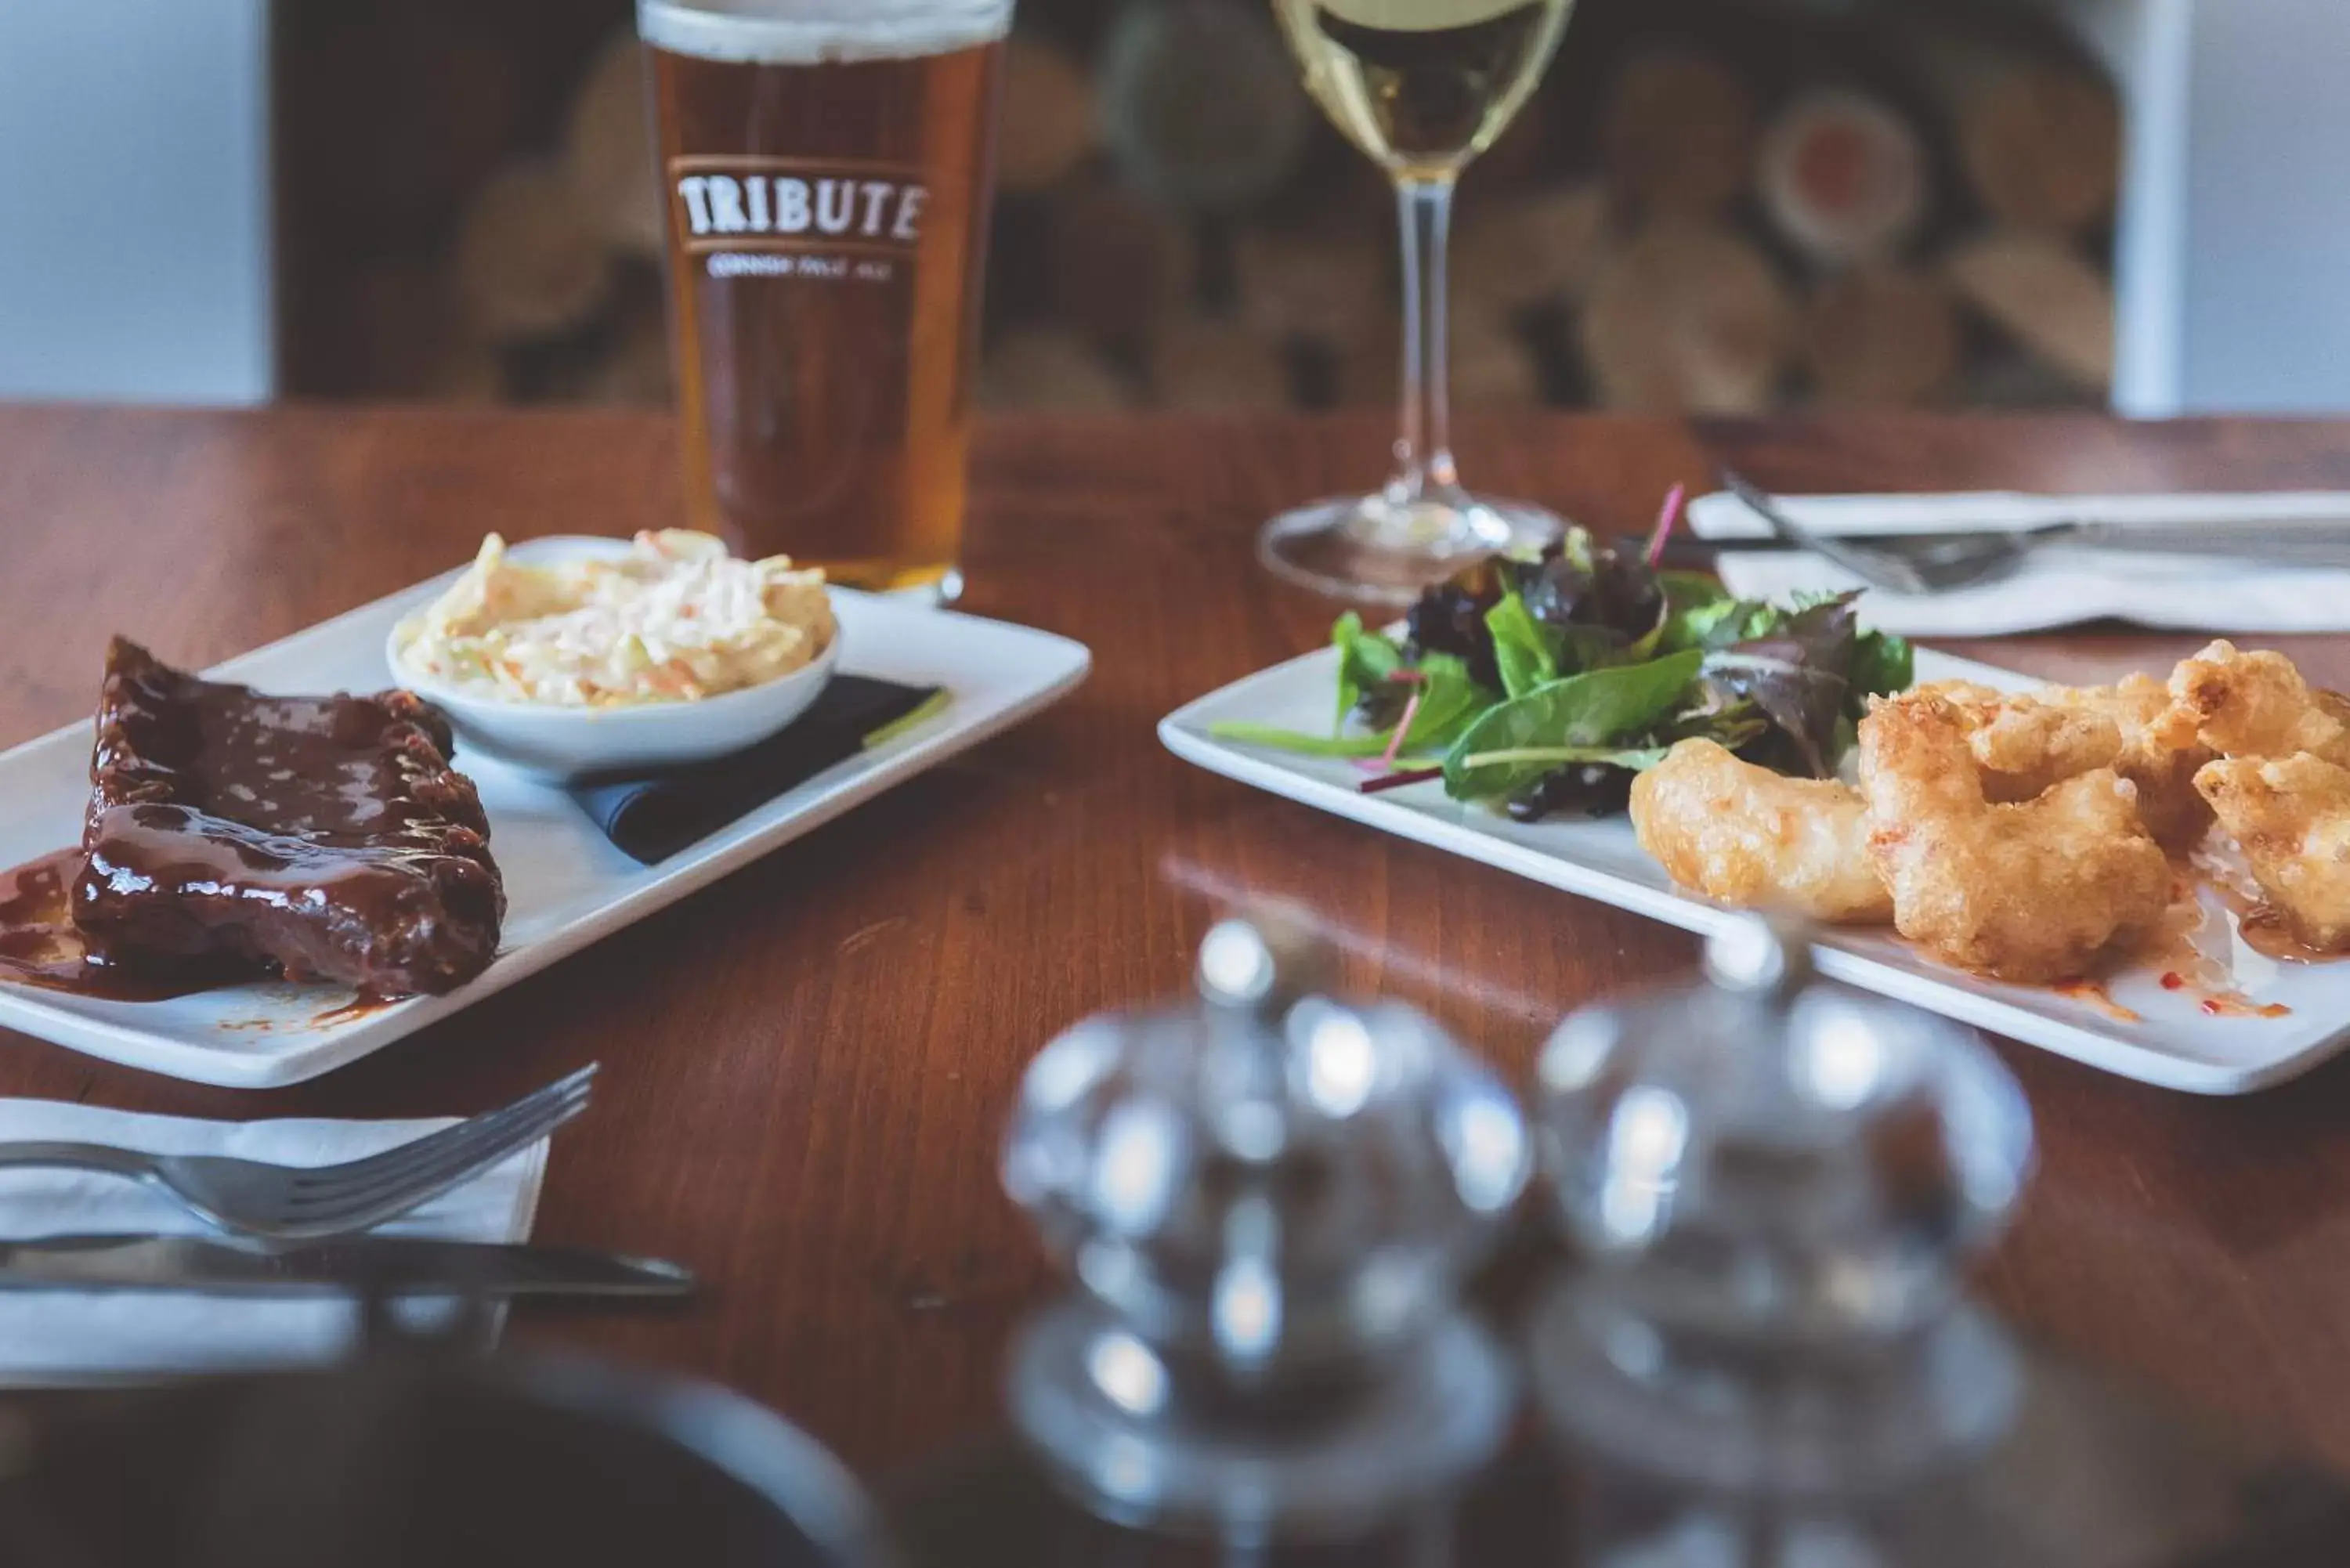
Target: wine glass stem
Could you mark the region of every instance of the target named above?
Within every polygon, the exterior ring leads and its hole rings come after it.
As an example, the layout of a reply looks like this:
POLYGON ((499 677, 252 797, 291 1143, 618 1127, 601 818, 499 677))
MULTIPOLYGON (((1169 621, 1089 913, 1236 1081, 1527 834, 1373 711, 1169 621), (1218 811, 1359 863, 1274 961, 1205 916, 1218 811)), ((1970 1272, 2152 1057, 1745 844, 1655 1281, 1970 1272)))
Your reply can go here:
POLYGON ((1447 330, 1447 254, 1453 180, 1407 175, 1396 182, 1401 232, 1401 267, 1404 309, 1402 389, 1399 430, 1394 448, 1395 468, 1386 486, 1386 496, 1392 504, 1406 505, 1433 492, 1443 493, 1457 487, 1457 473, 1449 441, 1447 330))

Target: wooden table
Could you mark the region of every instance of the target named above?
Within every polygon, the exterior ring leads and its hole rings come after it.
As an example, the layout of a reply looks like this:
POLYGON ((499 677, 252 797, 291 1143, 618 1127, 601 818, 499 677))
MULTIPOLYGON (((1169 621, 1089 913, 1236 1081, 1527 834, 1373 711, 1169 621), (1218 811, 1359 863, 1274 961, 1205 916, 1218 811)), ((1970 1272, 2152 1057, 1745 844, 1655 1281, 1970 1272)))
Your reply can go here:
MULTIPOLYGON (((1086 1012, 1178 989, 1217 899, 1253 889, 1307 899, 1344 945, 1349 983, 1393 992, 1433 1010, 1522 1081, 1546 1029, 1573 1006, 1684 970, 1693 944, 1680 932, 1351 826, 1187 768, 1158 748, 1152 723, 1179 701, 1320 641, 1329 607, 1277 587, 1252 565, 1250 530, 1281 505, 1367 482, 1383 461, 1379 421, 1009 421, 986 430, 977 461, 968 608, 1078 637, 1096 650, 1091 682, 1045 716, 534 980, 321 1082, 262 1096, 182 1085, 0 1033, 0 1091, 196 1116, 401 1116, 478 1111, 591 1059, 604 1063, 597 1110, 557 1140, 538 1235, 679 1257, 709 1281, 707 1300, 676 1315, 525 1315, 520 1338, 575 1342, 730 1383, 794 1416, 863 1468, 899 1462, 993 1414, 1006 1329, 1047 1288, 1048 1272, 995 1182, 997 1140, 1017 1074, 1046 1037, 1086 1012)), ((295 410, 247 413, 0 410, 0 745, 84 714, 108 634, 119 628, 192 665, 235 653, 462 561, 483 533, 625 532, 674 514, 672 430, 655 416, 295 410)), ((2028 1048, 2006 1049, 2039 1114, 2043 1165, 2019 1225, 1984 1275, 1988 1294, 2029 1326, 2350 1466, 2350 1065, 2245 1101, 2205 1101, 2110 1078, 2028 1048)), ((1464 450, 1473 479, 1617 532, 1644 526, 1671 483, 1704 483, 1720 460, 1783 489, 2350 487, 2350 426, 2220 423, 2135 428, 2085 418, 1721 425, 1534 417, 1471 427, 1464 450)), ((2097 630, 1966 650, 2055 676, 2097 678, 2166 665, 2196 639, 2097 630)), ((2333 683, 2350 685, 2350 639, 2297 639, 2290 650, 2333 683)))

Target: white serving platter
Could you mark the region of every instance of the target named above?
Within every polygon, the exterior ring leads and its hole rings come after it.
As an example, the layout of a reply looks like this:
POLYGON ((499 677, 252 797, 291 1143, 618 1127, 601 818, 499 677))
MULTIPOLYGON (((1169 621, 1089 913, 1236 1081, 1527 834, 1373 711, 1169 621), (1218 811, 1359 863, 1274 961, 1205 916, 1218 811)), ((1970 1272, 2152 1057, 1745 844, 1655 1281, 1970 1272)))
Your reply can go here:
MULTIPOLYGON (((792 788, 698 844, 654 866, 642 866, 614 846, 566 794, 461 746, 457 765, 478 784, 510 901, 500 953, 484 974, 448 996, 414 998, 370 1010, 351 1009, 348 989, 270 982, 219 989, 161 1002, 122 1002, 0 982, 0 1025, 133 1067, 211 1085, 262 1089, 303 1081, 349 1063, 508 986, 829 821, 901 781, 1022 721, 1075 688, 1090 668, 1085 646, 1046 632, 933 608, 920 601, 835 589, 847 671, 949 691, 946 710, 792 788)), ((383 651, 391 624, 445 587, 453 571, 219 665, 209 673, 279 692, 380 690, 391 683, 383 651)), ((0 866, 16 866, 75 841, 87 795, 91 726, 85 721, 0 753, 0 866)), ((515 546, 517 559, 574 548, 577 541, 553 538, 515 546)))
MULTIPOLYGON (((2103 1001, 1974 977, 1922 956, 1888 931, 1831 930, 1814 949, 1823 973, 2130 1078, 2208 1096, 2241 1094, 2294 1077, 2350 1044, 2350 964, 2279 964, 2245 946, 2227 916, 2234 983, 2253 1003, 2288 1008, 2280 1017, 2206 1015, 2198 992, 2164 989, 2158 971, 2144 965, 2110 977, 2103 1001)), ((1627 819, 1558 819, 1521 825, 1482 805, 1451 801, 1434 781, 1366 795, 1357 787, 1364 775, 1346 760, 1308 758, 1217 738, 1211 728, 1231 721, 1326 731, 1331 722, 1336 653, 1328 648, 1249 676, 1186 705, 1160 722, 1159 738, 1179 757, 1248 784, 1559 888, 1706 934, 1724 927, 1735 912, 1680 891, 1638 844, 1627 819)), ((2009 690, 2036 683, 2013 672, 1921 649, 1916 673, 1920 682, 1964 679, 2009 690)))

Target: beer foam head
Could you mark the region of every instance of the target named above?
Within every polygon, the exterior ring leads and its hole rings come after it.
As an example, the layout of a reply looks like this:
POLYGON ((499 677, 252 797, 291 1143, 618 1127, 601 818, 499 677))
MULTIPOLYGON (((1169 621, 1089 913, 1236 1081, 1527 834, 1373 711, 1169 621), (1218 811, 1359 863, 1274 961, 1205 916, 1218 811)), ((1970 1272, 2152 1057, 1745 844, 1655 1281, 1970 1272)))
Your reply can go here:
POLYGON ((734 63, 798 64, 930 57, 972 47, 1002 38, 1009 29, 1014 0, 638 0, 639 33, 647 44, 679 54, 734 63))

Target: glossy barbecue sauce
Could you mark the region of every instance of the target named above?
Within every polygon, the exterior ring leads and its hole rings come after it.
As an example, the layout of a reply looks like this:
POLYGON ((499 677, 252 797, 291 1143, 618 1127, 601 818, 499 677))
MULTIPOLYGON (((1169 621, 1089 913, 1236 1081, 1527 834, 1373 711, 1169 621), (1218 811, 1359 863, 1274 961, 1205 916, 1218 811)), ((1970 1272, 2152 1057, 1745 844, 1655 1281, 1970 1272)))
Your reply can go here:
POLYGON ((380 996, 445 992, 478 972, 494 953, 504 898, 486 846, 487 824, 471 784, 447 764, 451 738, 443 720, 411 695, 280 697, 184 675, 120 639, 110 651, 92 767, 93 794, 82 840, 87 860, 71 890, 73 920, 146 964, 201 961, 251 976, 338 981, 380 996))
POLYGON ((348 981, 362 993, 331 1023, 381 1004, 382 996, 447 989, 478 971, 494 950, 503 894, 485 846, 486 822, 470 785, 448 767, 446 725, 411 696, 276 697, 183 675, 119 639, 111 650, 92 767, 93 796, 80 848, 61 850, 0 875, 0 980, 121 1000, 155 1000, 265 976, 348 981))
POLYGON ((0 874, 0 981, 111 1000, 158 1001, 212 988, 230 978, 218 965, 196 963, 165 967, 148 961, 130 967, 112 959, 102 943, 78 929, 70 915, 70 885, 82 867, 83 855, 78 846, 57 850, 0 874))

